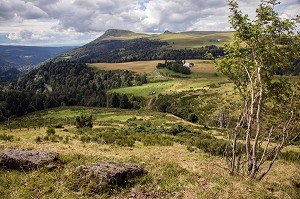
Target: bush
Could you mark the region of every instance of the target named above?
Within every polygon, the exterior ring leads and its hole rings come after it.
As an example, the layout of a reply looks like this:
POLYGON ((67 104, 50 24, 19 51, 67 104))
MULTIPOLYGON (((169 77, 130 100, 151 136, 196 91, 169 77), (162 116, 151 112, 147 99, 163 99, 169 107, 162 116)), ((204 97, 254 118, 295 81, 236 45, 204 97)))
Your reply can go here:
POLYGON ((46 131, 46 135, 49 136, 51 136, 55 134, 55 128, 53 127, 48 127, 46 131))
POLYGON ((188 116, 188 121, 193 122, 194 123, 198 121, 198 116, 194 113, 190 113, 188 116))
POLYGON ((11 135, 4 134, 0 134, 0 140, 9 141, 10 141, 10 142, 14 140, 14 137, 11 135))
POLYGON ((91 129, 93 126, 92 115, 80 115, 82 116, 77 116, 76 119, 76 128, 90 127, 91 129))
POLYGON ((37 143, 38 143, 42 142, 42 138, 39 136, 38 136, 33 140, 37 143))
POLYGON ((300 162, 300 154, 299 152, 291 151, 285 151, 287 152, 282 152, 279 154, 279 158, 282 159, 286 160, 287 161, 296 162, 300 162))
POLYGON ((52 127, 56 128, 64 128, 62 124, 57 124, 52 127))

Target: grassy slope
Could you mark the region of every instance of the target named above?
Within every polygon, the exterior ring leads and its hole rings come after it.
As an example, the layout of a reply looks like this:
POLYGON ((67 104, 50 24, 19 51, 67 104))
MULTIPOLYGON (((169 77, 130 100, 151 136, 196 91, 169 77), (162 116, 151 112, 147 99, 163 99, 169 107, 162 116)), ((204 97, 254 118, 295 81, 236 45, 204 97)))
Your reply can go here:
POLYGON ((159 40, 168 42, 170 44, 170 48, 177 49, 182 49, 186 48, 188 49, 195 48, 199 48, 203 46, 213 45, 220 46, 224 45, 224 43, 225 43, 232 40, 233 36, 233 32, 217 32, 203 31, 201 32, 193 32, 171 33, 163 33, 165 34, 152 35, 140 33, 133 33, 133 32, 125 35, 109 36, 104 38, 103 40, 128 40, 142 38, 148 38, 154 40, 159 40), (221 41, 217 41, 219 38, 221 41))
MULTIPOLYGON (((90 195, 81 191, 74 191, 69 187, 73 180, 70 176, 75 167, 104 159, 119 161, 131 161, 141 164, 145 164, 145 168, 149 173, 145 176, 136 180, 133 186, 112 191, 109 197, 116 198, 129 198, 133 196, 144 198, 150 197, 165 198, 260 198, 268 197, 296 198, 299 191, 294 183, 300 181, 300 175, 298 171, 299 163, 290 163, 280 160, 275 164, 273 169, 264 181, 259 182, 237 176, 233 177, 227 174, 225 159, 219 157, 211 156, 201 151, 193 152, 188 151, 186 146, 178 144, 171 146, 146 146, 139 142, 135 143, 133 147, 121 147, 114 145, 91 143, 83 143, 75 139, 74 126, 65 125, 69 132, 57 129, 55 133, 65 138, 70 137, 69 142, 56 142, 44 141, 38 144, 33 140, 38 136, 45 136, 45 128, 28 130, 24 128, 20 130, 16 129, 11 132, 2 129, 0 133, 6 133, 15 137, 13 142, 0 140, 0 149, 11 147, 20 147, 30 149, 51 150, 60 153, 65 163, 64 167, 51 172, 42 169, 35 171, 24 172, 20 171, 8 171, 0 170, 0 195, 5 198, 105 198, 109 195, 90 195)), ((112 109, 95 109, 80 107, 70 107, 66 108, 59 108, 32 114, 30 118, 38 117, 40 115, 62 121, 66 117, 72 118, 81 113, 92 113, 96 121, 102 121, 101 126, 97 125, 93 128, 103 128, 103 124, 123 127, 126 119, 134 116, 141 121, 150 121, 154 123, 160 123, 170 127, 175 123, 190 126, 191 128, 202 129, 201 126, 192 125, 174 116, 156 112, 112 109)))
POLYGON ((168 42, 171 46, 171 48, 178 49, 182 49, 186 48, 188 49, 195 48, 199 48, 203 46, 214 45, 218 46, 222 46, 227 42, 231 41, 233 37, 233 33, 231 32, 226 32, 222 33, 212 33, 204 34, 206 33, 198 34, 178 33, 171 33, 161 34, 153 37, 150 39, 159 39, 159 40, 168 42), (220 39, 221 41, 219 42, 216 40, 220 39))
POLYGON ((150 37, 151 36, 146 34, 140 33, 132 33, 122 36, 109 36, 103 39, 106 40, 129 40, 133 39, 146 38, 150 37))
POLYGON ((105 70, 126 70, 133 71, 139 73, 145 73, 153 75, 157 64, 159 63, 163 63, 165 61, 158 60, 156 61, 141 61, 133 62, 115 63, 97 63, 89 64, 89 66, 96 69, 105 70))
MULTIPOLYGON (((232 87, 228 82, 225 77, 218 73, 215 69, 214 65, 210 61, 204 60, 185 60, 188 62, 196 64, 191 68, 192 74, 188 75, 184 75, 179 73, 175 73, 172 71, 165 69, 159 69, 158 72, 164 77, 153 78, 155 77, 149 77, 150 83, 140 86, 129 87, 116 89, 111 90, 114 92, 129 94, 133 94, 137 96, 152 97, 149 93, 154 90, 158 93, 156 94, 162 93, 162 94, 182 91, 187 90, 193 91, 199 89, 208 89, 211 85, 215 84, 216 85, 220 84, 222 86, 222 90, 227 90, 232 87), (172 78, 175 76, 180 78, 172 78)), ((151 75, 157 75, 157 71, 156 73, 155 70, 157 63, 161 63, 164 61, 137 61, 139 62, 117 63, 102 63, 90 64, 91 67, 102 70, 110 70, 125 69, 140 73, 144 73, 145 72, 151 75)))

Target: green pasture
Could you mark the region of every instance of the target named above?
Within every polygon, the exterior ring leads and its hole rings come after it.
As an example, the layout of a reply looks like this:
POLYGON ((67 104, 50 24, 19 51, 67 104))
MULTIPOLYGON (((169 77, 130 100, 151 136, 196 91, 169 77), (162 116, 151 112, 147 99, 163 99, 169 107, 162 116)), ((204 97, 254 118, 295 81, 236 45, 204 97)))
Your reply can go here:
POLYGON ((171 89, 174 85, 175 82, 173 80, 169 80, 171 81, 163 82, 151 83, 145 84, 141 86, 137 86, 127 87, 115 89, 110 90, 110 92, 114 92, 126 94, 132 94, 136 96, 141 96, 147 98, 153 96, 150 94, 152 91, 156 91, 156 94, 162 93, 167 90, 171 89))
POLYGON ((129 40, 143 38, 147 38, 151 36, 146 34, 140 33, 130 33, 132 34, 127 34, 123 36, 110 36, 103 39, 104 40, 129 40))
POLYGON ((227 42, 231 41, 233 37, 233 33, 231 32, 226 32, 222 33, 204 34, 198 34, 178 33, 170 33, 162 34, 155 36, 149 39, 159 39, 159 40, 168 42, 171 46, 171 48, 178 49, 182 49, 186 48, 190 49, 195 48, 199 48, 205 46, 211 45, 222 46, 227 42))

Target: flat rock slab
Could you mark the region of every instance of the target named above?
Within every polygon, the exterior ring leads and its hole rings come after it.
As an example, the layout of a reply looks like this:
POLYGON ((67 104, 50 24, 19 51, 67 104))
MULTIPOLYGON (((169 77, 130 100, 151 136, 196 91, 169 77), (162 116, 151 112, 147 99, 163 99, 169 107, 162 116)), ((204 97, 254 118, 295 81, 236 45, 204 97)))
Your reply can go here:
POLYGON ((58 153, 53 152, 49 151, 41 151, 22 149, 7 149, 3 151, 0 151, 0 166, 6 168, 4 169, 17 170, 28 170, 45 167, 49 169, 53 169, 57 167, 59 163, 58 153))
POLYGON ((80 166, 76 168, 74 172, 78 178, 84 180, 82 181, 92 180, 98 184, 98 186, 121 185, 125 184, 127 180, 140 176, 146 173, 147 173, 144 169, 133 163, 125 162, 99 161, 101 162, 94 163, 90 166, 80 166))

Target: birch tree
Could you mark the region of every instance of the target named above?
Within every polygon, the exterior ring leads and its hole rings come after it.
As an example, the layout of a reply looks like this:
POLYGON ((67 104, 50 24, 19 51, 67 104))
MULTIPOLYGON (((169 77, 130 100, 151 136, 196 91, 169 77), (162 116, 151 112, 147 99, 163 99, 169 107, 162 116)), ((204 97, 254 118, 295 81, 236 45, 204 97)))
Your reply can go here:
POLYGON ((279 3, 277 0, 262 0, 258 6, 255 19, 250 19, 248 15, 243 13, 239 10, 238 3, 234 0, 228 0, 231 13, 229 21, 235 31, 233 42, 225 45, 226 56, 215 61, 218 70, 230 78, 242 100, 240 111, 236 126, 228 135, 228 139, 229 143, 226 154, 230 174, 243 173, 252 178, 262 179, 270 171, 280 152, 295 136, 295 128, 300 124, 296 122, 299 114, 299 98, 299 79, 291 81, 285 77, 274 76, 275 71, 282 68, 290 66, 293 58, 299 58, 300 44, 299 34, 296 30, 299 20, 298 16, 292 19, 282 19, 274 9, 279 3), (237 147, 241 145, 242 143, 243 147, 237 147))

